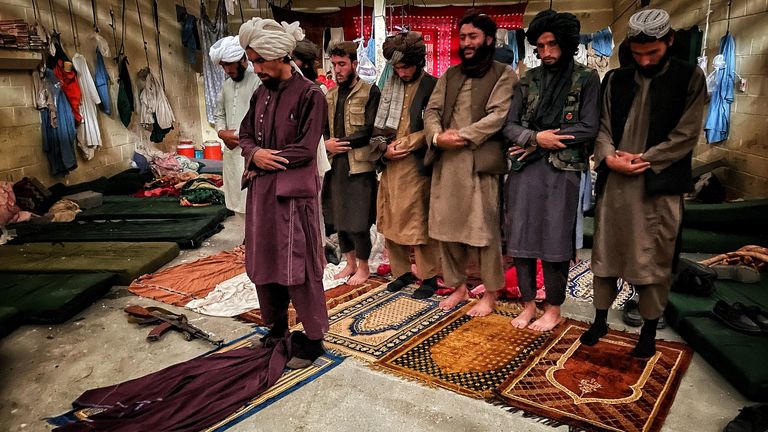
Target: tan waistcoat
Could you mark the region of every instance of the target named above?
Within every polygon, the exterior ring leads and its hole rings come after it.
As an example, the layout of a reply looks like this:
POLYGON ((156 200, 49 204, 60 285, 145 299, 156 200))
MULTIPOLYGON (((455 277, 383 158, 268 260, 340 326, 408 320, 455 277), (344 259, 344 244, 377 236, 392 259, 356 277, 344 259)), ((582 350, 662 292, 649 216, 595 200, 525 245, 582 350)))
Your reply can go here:
MULTIPOLYGON (((346 100, 346 105, 344 115, 344 128, 346 134, 350 135, 365 126, 365 110, 372 85, 360 79, 352 89, 346 100)), ((374 148, 370 145, 352 149, 346 154, 349 160, 350 174, 357 174, 367 172, 371 172, 375 170, 375 165, 373 161, 374 155, 372 155, 374 148)), ((331 138, 335 135, 334 120, 338 98, 338 86, 330 90, 326 96, 328 107, 329 127, 331 138)))

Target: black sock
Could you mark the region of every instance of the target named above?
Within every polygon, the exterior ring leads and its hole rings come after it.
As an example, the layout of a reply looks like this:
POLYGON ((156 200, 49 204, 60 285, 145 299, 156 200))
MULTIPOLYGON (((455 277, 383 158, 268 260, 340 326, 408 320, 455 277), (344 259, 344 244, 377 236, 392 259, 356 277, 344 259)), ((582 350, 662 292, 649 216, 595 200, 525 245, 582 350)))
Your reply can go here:
POLYGON ((407 272, 398 277, 387 285, 387 290, 391 292, 395 292, 399 291, 416 280, 415 276, 411 272, 407 272))
POLYGON ((655 346, 655 340, 657 327, 659 319, 658 318, 653 320, 644 320, 644 321, 637 344, 630 354, 634 357, 643 358, 648 358, 654 355, 656 351, 655 346))
POLYGON ((322 339, 313 340, 311 339, 307 339, 296 355, 296 357, 313 361, 324 354, 325 352, 322 342, 322 339))
POLYGON ((423 280, 421 286, 414 291, 413 298, 418 299, 423 299, 433 296, 437 288, 437 276, 434 276, 431 278, 423 280))
POLYGON ((592 346, 598 342, 600 338, 606 335, 608 331, 607 320, 608 309, 596 309, 594 321, 588 330, 580 336, 580 341, 583 345, 592 346))

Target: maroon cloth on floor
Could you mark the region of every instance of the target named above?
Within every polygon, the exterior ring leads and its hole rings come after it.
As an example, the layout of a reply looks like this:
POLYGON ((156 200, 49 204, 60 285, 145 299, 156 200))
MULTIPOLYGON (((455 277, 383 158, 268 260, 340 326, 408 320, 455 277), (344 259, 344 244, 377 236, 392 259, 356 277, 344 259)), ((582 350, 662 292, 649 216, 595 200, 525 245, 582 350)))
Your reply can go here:
POLYGON ((199 431, 222 420, 275 384, 282 374, 289 359, 302 339, 306 342, 306 335, 295 333, 288 337, 284 338, 274 346, 255 349, 246 347, 194 359, 174 365, 146 376, 115 385, 86 391, 72 404, 76 408, 105 408, 107 410, 80 421, 56 428, 56 432, 104 431, 125 432, 166 431, 170 432, 199 431))

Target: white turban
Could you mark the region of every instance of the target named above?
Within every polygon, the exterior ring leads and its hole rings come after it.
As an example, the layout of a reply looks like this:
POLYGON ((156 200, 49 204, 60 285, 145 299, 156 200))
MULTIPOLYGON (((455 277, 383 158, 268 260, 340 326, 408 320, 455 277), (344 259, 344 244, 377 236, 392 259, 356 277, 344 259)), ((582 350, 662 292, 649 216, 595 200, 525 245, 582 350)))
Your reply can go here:
POLYGON ((628 37, 634 37, 641 33, 655 38, 660 39, 668 33, 670 29, 670 16, 665 10, 659 9, 644 9, 632 15, 629 20, 628 37))
POLYGON ((221 62, 230 63, 236 62, 243 58, 245 52, 243 48, 241 47, 237 38, 233 36, 228 36, 219 40, 212 45, 209 51, 209 55, 212 62, 217 65, 221 62))
POLYGON ((242 24, 239 31, 239 41, 242 48, 250 47, 255 51, 263 58, 268 61, 278 59, 291 54, 296 46, 296 42, 304 39, 304 31, 298 26, 300 25, 298 21, 289 24, 283 21, 280 25, 275 21, 271 19, 264 19, 256 17, 242 24))

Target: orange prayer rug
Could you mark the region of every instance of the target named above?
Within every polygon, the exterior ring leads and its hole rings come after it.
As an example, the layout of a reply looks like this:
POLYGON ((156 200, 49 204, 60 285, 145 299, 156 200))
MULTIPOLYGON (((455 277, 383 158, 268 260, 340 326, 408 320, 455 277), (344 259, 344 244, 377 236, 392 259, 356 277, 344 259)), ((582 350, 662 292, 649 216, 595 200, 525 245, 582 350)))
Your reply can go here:
POLYGON ((218 284, 245 272, 245 252, 242 246, 230 251, 224 251, 217 254, 164 269, 155 273, 144 275, 135 280, 129 287, 129 291, 133 294, 177 306, 184 306, 192 300, 205 298, 218 284))
POLYGON ((691 360, 692 350, 686 344, 657 340, 657 354, 649 359, 638 359, 628 355, 636 342, 636 337, 622 332, 612 331, 593 347, 581 345, 578 337, 588 328, 588 324, 567 320, 556 329, 557 334, 537 355, 532 357, 499 387, 498 394, 505 404, 528 413, 587 430, 642 432, 660 430, 674 399, 681 380, 691 360))
POLYGON ((376 363, 377 367, 420 382, 445 388, 464 395, 477 398, 488 398, 493 396, 493 391, 530 357, 535 355, 551 340, 552 332, 537 332, 527 329, 517 329, 511 326, 511 321, 521 310, 518 305, 498 304, 494 312, 488 316, 473 318, 465 314, 474 304, 470 303, 455 311, 438 323, 420 334, 376 363))

